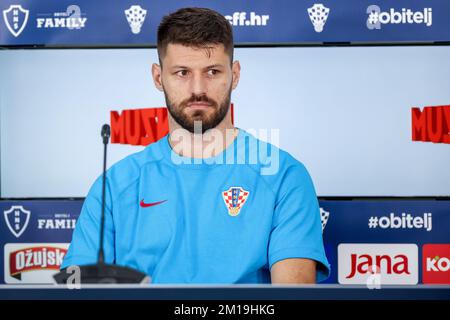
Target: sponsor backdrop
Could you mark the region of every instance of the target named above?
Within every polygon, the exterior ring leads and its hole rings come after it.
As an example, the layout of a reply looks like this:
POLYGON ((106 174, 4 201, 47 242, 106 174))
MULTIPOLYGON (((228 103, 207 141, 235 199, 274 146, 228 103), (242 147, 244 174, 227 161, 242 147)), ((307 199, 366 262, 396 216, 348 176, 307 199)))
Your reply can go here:
POLYGON ((320 204, 323 211, 330 212, 324 234, 324 241, 331 253, 327 253, 333 267, 332 274, 328 281, 333 283, 348 284, 364 284, 371 279, 382 284, 413 284, 450 283, 450 235, 448 231, 450 223, 450 201, 398 200, 386 201, 382 200, 374 201, 367 200, 341 201, 321 200, 320 204), (440 279, 433 283, 433 277, 440 279), (433 247, 434 252, 426 247, 433 247))
MULTIPOLYGON (((371 287, 400 284, 412 285, 423 284, 450 284, 450 235, 447 230, 450 223, 450 201, 421 201, 417 200, 403 201, 343 201, 321 200, 320 205, 326 252, 332 268, 332 273, 325 283, 356 284, 367 285, 371 287)), ((0 262, 1 283, 52 283, 51 275, 55 273, 62 260, 72 236, 72 232, 84 200, 36 201, 0 201, 0 211, 2 215, 0 222, 0 262)))
MULTIPOLYGON (((287 150, 308 166, 320 196, 449 196, 450 171, 445 169, 450 161, 450 91, 450 46, 428 47, 324 48, 238 48, 235 55, 242 63, 242 80, 233 97, 235 124, 264 139, 259 129, 284 128, 265 139, 287 150)), ((154 49, 137 50, 79 50, 1 51, 0 58, 1 197, 83 197, 101 169, 102 152, 99 131, 102 123, 111 123, 116 137, 109 159, 109 165, 159 138, 165 131, 164 103, 162 94, 153 89, 149 66, 158 59, 154 49), (141 136, 131 134, 137 126, 129 120, 132 114, 142 125, 141 136)), ((162 16, 182 6, 207 6, 222 12, 233 26, 237 44, 320 44, 325 42, 378 43, 450 41, 450 3, 444 0, 414 1, 268 1, 145 1, 38 1, 0 0, 0 46, 154 46, 156 28, 162 16)), ((372 201, 320 200, 325 247, 333 271, 327 283, 363 284, 373 287, 391 284, 450 284, 450 200, 372 201)), ((82 205, 82 200, 2 200, 0 204, 0 284, 50 283, 65 254, 82 205)))
POLYGON ((15 284, 26 283, 52 283, 52 275, 57 272, 71 240, 73 230, 81 209, 82 201, 62 200, 58 201, 0 201, 1 220, 0 225, 0 240, 1 250, 0 254, 1 268, 1 283, 15 284))
POLYGON ((68 1, 36 0, 0 0, 0 9, 3 13, 4 23, 0 24, 0 45, 68 45, 72 46, 87 45, 154 45, 156 40, 156 28, 162 17, 180 7, 191 6, 205 6, 215 9, 224 15, 234 27, 237 44, 261 44, 274 43, 279 44, 337 42, 417 42, 450 41, 450 22, 448 15, 450 4, 447 0, 398 0, 394 1, 382 0, 326 0, 322 1, 272 0, 245 1, 239 0, 184 0, 148 1, 126 0, 113 2, 105 0, 90 1, 86 0, 68 1))

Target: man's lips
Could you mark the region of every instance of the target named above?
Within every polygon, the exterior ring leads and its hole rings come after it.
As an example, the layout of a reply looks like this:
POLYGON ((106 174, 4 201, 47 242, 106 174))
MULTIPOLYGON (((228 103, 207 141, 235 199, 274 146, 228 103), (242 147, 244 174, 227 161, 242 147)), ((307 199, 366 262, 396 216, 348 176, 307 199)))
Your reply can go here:
POLYGON ((196 102, 195 103, 191 103, 187 104, 187 107, 193 109, 197 109, 201 110, 206 109, 210 107, 212 107, 212 105, 208 103, 196 102))

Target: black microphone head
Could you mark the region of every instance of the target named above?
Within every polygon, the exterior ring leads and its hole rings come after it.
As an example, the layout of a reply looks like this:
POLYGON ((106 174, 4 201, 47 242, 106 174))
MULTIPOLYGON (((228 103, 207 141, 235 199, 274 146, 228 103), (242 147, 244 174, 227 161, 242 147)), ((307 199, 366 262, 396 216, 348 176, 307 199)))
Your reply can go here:
POLYGON ((105 124, 102 126, 101 135, 103 139, 103 142, 105 145, 108 144, 110 136, 110 126, 107 124, 105 124))
POLYGON ((104 138, 109 138, 110 136, 110 126, 107 124, 105 124, 102 126, 101 135, 104 138))

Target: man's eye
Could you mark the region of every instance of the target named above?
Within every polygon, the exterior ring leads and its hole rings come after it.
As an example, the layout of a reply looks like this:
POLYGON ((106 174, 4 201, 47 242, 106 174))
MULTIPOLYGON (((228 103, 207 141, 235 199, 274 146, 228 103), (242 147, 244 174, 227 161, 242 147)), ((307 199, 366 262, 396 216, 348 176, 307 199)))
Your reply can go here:
POLYGON ((188 71, 186 70, 180 70, 176 72, 176 75, 182 76, 186 76, 188 75, 188 71))
POLYGON ((217 75, 219 72, 219 70, 215 69, 211 69, 209 70, 208 71, 208 75, 212 75, 210 76, 217 75))

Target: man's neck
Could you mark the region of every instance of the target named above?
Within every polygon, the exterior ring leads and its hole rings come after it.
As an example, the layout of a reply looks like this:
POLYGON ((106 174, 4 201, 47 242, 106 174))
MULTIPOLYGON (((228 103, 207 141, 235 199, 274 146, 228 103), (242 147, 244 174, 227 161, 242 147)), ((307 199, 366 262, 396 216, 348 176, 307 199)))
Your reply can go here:
POLYGON ((220 124, 215 128, 208 130, 203 133, 194 134, 187 130, 179 127, 171 129, 169 135, 169 142, 173 151, 181 156, 192 158, 207 158, 214 157, 224 151, 227 147, 233 143, 239 133, 239 129, 234 127, 230 122, 230 125, 226 125, 220 124))

